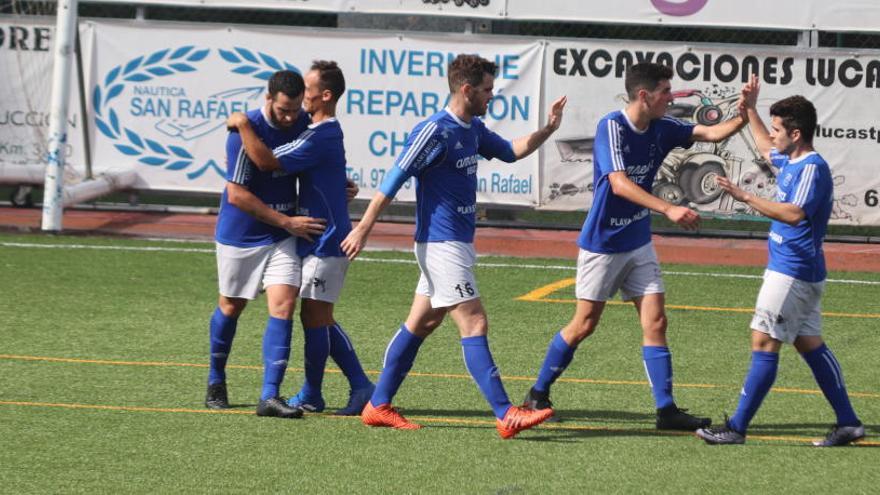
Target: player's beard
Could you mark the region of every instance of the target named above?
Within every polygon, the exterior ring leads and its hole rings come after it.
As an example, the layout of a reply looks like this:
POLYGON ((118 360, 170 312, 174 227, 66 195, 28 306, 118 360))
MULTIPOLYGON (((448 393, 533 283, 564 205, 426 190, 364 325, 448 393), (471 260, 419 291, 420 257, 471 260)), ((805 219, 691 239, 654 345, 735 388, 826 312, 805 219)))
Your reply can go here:
POLYGON ((295 124, 299 117, 299 112, 304 111, 301 109, 291 118, 289 122, 285 122, 280 119, 276 113, 273 107, 270 106, 269 111, 269 116, 272 124, 276 127, 282 129, 289 129, 295 124))
MULTIPOLYGON (((291 119, 289 122, 285 122, 280 119, 276 116, 273 111, 271 114, 272 123, 277 127, 283 129, 287 129, 291 128, 296 121, 296 118, 291 119)), ((298 118, 298 113, 297 116, 298 118)))
POLYGON ((473 116, 482 117, 487 113, 489 102, 492 100, 487 100, 483 105, 476 104, 472 104, 472 108, 471 108, 469 113, 473 116))

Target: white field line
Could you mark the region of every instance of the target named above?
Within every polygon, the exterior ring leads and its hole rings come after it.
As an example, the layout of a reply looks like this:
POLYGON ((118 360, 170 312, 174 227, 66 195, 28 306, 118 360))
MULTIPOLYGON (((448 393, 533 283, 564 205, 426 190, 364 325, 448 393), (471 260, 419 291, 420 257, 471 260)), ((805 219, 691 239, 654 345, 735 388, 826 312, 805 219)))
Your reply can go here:
MULTIPOLYGON (((198 253, 203 254, 213 254, 216 250, 207 248, 196 248, 145 246, 124 246, 73 244, 53 244, 6 242, 0 242, 0 247, 26 248, 63 249, 83 249, 140 252, 198 253)), ((505 263, 478 263, 480 268, 503 268, 576 271, 576 267, 572 265, 548 265, 505 263)), ((663 271, 663 275, 672 276, 682 276, 751 279, 761 280, 764 276, 758 275, 727 273, 715 273, 672 271, 663 271)), ((365 262, 408 264, 417 264, 414 259, 393 259, 362 257, 358 259, 365 262)), ((880 281, 841 279, 827 279, 826 282, 831 283, 880 286, 880 281)))

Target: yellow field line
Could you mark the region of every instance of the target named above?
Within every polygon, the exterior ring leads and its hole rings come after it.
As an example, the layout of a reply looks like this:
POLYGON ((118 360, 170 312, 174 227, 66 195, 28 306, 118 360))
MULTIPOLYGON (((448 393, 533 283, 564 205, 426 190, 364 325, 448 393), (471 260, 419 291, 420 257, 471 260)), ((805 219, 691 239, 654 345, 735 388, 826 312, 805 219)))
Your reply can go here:
MULTIPOLYGON (((75 364, 88 364, 134 366, 178 367, 197 368, 208 368, 207 364, 171 362, 99 360, 93 359, 65 358, 39 356, 0 354, 0 360, 18 360, 34 362, 51 362, 75 364)), ((556 382, 601 385, 624 385, 649 386, 649 382, 638 380, 612 380, 560 377, 556 382)), ((408 376, 432 378, 446 378, 468 380, 473 378, 468 374, 409 372, 408 376)), ((709 384, 675 383, 675 388, 720 389, 740 388, 740 386, 709 384)), ((780 387, 774 387, 772 392, 812 395, 820 395, 822 391, 810 389, 800 389, 780 387)), ((535 377, 504 375, 502 380, 530 382, 534 381, 535 377)), ((849 392, 850 397, 871 398, 880 398, 880 394, 865 392, 849 392)), ((228 369, 262 370, 262 366, 246 365, 227 365, 228 369)), ((381 371, 371 370, 365 370, 366 374, 378 376, 381 371)), ((339 369, 327 368, 326 373, 341 373, 339 369)), ((298 372, 303 372, 303 368, 295 368, 289 367, 287 371, 298 372)))
POLYGON ((251 415, 255 414, 250 410, 223 410, 201 409, 177 408, 166 408, 126 406, 93 405, 70 403, 48 403, 17 401, 0 401, 0 405, 43 407, 49 407, 71 409, 106 410, 114 411, 145 412, 182 413, 217 414, 230 414, 251 415))
MULTIPOLYGON (((235 410, 231 409, 219 410, 180 408, 168 408, 125 406, 97 405, 70 403, 51 403, 20 401, 0 401, 0 405, 10 406, 55 408, 81 410, 90 410, 136 412, 181 413, 208 414, 254 415, 252 410, 235 410)), ((686 432, 662 431, 644 428, 629 429, 604 427, 584 425, 561 425, 545 423, 538 428, 542 429, 568 431, 588 431, 618 433, 642 433, 663 436, 690 436, 694 434, 686 432)), ((494 426, 496 421, 488 420, 474 420, 466 419, 409 415, 408 417, 422 423, 475 425, 480 426, 494 426)), ((785 436, 748 435, 749 440, 755 440, 810 443, 812 438, 785 436)), ((336 419, 359 420, 359 417, 335 416, 331 414, 323 413, 306 415, 328 419, 336 419)), ((856 442, 856 446, 880 446, 880 442, 868 441, 863 441, 856 442)))
MULTIPOLYGON (((576 284, 576 278, 566 278, 538 288, 514 299, 519 301, 549 303, 564 304, 574 304, 578 301, 575 299, 559 299, 546 297, 557 291, 576 284)), ((725 307, 665 304, 666 309, 718 312, 752 313, 755 308, 725 307)), ((870 313, 853 313, 831 312, 822 312, 822 316, 833 317, 875 319, 880 319, 880 314, 870 313)), ((632 303, 620 301, 607 301, 606 304, 616 306, 629 305, 632 303)))
POLYGON ((517 297, 516 300, 527 301, 543 301, 546 297, 555 292, 573 285, 577 282, 575 278, 566 278, 538 288, 522 296, 517 297))

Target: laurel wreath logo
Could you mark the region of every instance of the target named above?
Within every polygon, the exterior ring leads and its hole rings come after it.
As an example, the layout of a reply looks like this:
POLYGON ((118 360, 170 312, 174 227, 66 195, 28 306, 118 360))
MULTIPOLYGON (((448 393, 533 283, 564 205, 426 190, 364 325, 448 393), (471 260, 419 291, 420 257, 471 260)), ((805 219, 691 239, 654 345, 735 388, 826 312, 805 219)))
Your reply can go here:
POLYGON ((232 70, 233 73, 245 75, 250 75, 255 78, 266 81, 271 77, 273 73, 279 70, 289 70, 300 73, 299 69, 287 62, 281 63, 275 58, 259 51, 255 55, 252 51, 239 47, 234 47, 233 50, 227 50, 219 49, 220 56, 228 62, 237 65, 232 70))
MULTIPOLYGON (((93 94, 95 125, 102 134, 113 141, 113 146, 124 155, 136 157, 138 162, 149 166, 160 167, 170 171, 180 171, 190 168, 196 159, 191 153, 182 147, 162 143, 141 135, 129 128, 122 126, 116 110, 109 104, 122 93, 127 83, 138 83, 169 76, 196 71, 195 64, 205 59, 210 53, 210 48, 200 49, 188 44, 175 50, 165 49, 157 51, 148 56, 140 56, 114 68, 107 73, 103 83, 96 85, 93 94)), ((236 74, 247 75, 263 81, 268 80, 275 71, 285 69, 300 72, 296 67, 286 62, 282 63, 273 57, 264 53, 251 51, 240 47, 234 47, 230 50, 217 49, 222 58, 235 65, 231 71, 236 74)), ((212 168, 221 178, 226 174, 213 160, 209 160, 196 170, 187 173, 187 178, 193 181, 212 168)))

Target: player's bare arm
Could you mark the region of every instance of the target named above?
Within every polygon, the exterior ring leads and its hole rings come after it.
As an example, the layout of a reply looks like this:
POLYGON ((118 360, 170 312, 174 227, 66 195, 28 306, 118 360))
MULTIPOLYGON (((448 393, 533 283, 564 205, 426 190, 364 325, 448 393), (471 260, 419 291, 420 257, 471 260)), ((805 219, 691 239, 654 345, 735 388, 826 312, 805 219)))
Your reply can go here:
POLYGON ((382 211, 390 204, 393 198, 385 196, 382 192, 377 192, 371 201, 361 220, 357 225, 347 236, 341 243, 341 249, 350 260, 354 260, 363 249, 366 244, 369 235, 374 225, 382 211))
POLYGON ((757 112, 756 105, 760 89, 760 83, 757 74, 752 74, 749 81, 744 88, 743 94, 744 98, 744 107, 748 115, 750 131, 755 141, 757 149, 766 160, 770 161, 770 152, 772 148, 772 140, 768 130, 757 112))
POLYGON ((242 185, 227 182, 226 189, 229 203, 233 205, 262 222, 285 230, 294 235, 312 241, 311 235, 319 235, 324 233, 326 221, 322 219, 302 216, 289 216, 272 209, 242 185))
POLYGON ((696 125, 693 130, 692 141, 713 142, 719 142, 728 138, 740 130, 748 124, 750 115, 747 111, 743 111, 746 107, 747 90, 749 90, 751 82, 743 86, 739 99, 736 106, 739 114, 735 117, 711 126, 701 125, 696 125))
POLYGON ((281 168, 279 162, 272 152, 262 141, 250 125, 250 122, 245 114, 237 112, 231 115, 227 120, 227 127, 238 131, 241 137, 242 144, 248 157, 260 171, 273 171, 281 168))
POLYGON ((567 102, 567 96, 563 96, 558 99, 552 104, 548 117, 547 124, 542 128, 528 135, 513 140, 512 145, 515 156, 517 160, 529 155, 537 149, 542 144, 558 129, 562 121, 564 107, 567 102))
POLYGON ((806 216, 805 212, 797 205, 790 203, 776 202, 764 199, 746 192, 731 182, 729 178, 723 177, 719 177, 715 179, 719 186, 736 200, 747 204, 769 218, 794 226, 801 222, 806 216))
POLYGON ((748 124, 749 115, 741 113, 733 118, 711 126, 701 125, 696 125, 693 130, 692 141, 715 142, 723 141, 739 131, 748 124))
POLYGON ((624 171, 617 171, 609 174, 608 179, 614 194, 641 206, 663 214, 670 220, 686 230, 695 230, 699 228, 700 218, 697 212, 686 207, 673 205, 647 192, 629 179, 624 171))

